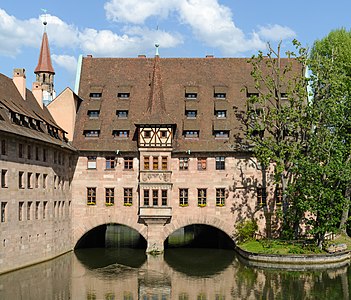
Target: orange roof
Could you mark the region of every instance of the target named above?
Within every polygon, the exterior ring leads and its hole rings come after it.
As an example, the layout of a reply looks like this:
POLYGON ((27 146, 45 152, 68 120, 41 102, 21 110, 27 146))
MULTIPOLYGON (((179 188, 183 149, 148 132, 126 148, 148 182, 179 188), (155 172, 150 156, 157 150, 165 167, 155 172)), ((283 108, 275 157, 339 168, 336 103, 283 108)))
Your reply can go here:
POLYGON ((39 73, 44 72, 55 74, 52 64, 51 59, 49 46, 47 34, 48 33, 44 32, 43 36, 38 64, 34 71, 35 74, 39 73))

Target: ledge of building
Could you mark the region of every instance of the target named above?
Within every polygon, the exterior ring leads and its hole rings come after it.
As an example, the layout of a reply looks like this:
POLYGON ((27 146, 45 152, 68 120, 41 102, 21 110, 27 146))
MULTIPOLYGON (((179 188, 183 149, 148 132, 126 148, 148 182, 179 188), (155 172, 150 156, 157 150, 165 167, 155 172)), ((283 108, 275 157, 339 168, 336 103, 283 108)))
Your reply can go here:
POLYGON ((255 267, 267 268, 288 269, 293 270, 316 269, 327 269, 341 267, 350 264, 351 255, 351 251, 346 251, 330 254, 294 255, 268 254, 254 253, 246 251, 237 246, 235 250, 239 254, 242 259, 241 260, 244 264, 255 267))

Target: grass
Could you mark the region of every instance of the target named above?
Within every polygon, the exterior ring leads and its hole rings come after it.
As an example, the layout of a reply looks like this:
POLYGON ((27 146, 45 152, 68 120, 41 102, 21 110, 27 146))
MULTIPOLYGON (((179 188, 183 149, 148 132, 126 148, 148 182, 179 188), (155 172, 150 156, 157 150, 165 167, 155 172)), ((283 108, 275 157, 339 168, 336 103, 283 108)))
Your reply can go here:
MULTIPOLYGON (((312 243, 305 243, 302 241, 296 241, 272 240, 263 239, 261 240, 251 240, 243 243, 238 246, 245 251, 256 253, 267 254, 279 254, 283 255, 304 254, 324 254, 327 252, 318 248, 312 243)), ((332 241, 328 241, 328 244, 339 244, 343 243, 347 245, 349 250, 351 250, 351 238, 345 235, 341 235, 332 241)))

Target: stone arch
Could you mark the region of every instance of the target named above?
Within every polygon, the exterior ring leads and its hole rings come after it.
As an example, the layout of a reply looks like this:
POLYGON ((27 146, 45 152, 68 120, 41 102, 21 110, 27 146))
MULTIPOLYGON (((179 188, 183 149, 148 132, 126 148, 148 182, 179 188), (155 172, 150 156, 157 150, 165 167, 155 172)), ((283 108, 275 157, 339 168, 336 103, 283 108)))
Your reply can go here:
POLYGON ((188 216, 181 217, 179 216, 169 224, 166 225, 163 234, 163 241, 165 241, 170 234, 183 227, 196 224, 207 225, 214 227, 223 232, 236 243, 234 236, 234 224, 226 222, 215 216, 207 215, 194 215, 190 217, 188 216))
POLYGON ((87 233, 93 229, 99 226, 107 224, 118 224, 127 226, 135 230, 147 241, 147 229, 145 225, 137 223, 135 219, 116 215, 117 216, 112 216, 107 220, 102 217, 98 217, 86 219, 85 221, 81 221, 73 226, 73 235, 72 248, 74 249, 81 238, 87 233))

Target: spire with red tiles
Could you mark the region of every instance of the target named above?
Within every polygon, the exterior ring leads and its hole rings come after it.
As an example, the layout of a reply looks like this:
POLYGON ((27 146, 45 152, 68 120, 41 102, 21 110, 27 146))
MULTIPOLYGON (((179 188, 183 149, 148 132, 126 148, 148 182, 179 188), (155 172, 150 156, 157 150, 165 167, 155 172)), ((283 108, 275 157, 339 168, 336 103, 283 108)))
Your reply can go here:
POLYGON ((50 51, 47 34, 45 30, 42 38, 42 42, 41 47, 40 54, 37 67, 35 69, 34 73, 37 74, 42 73, 46 73, 55 74, 52 64, 51 60, 50 51))

